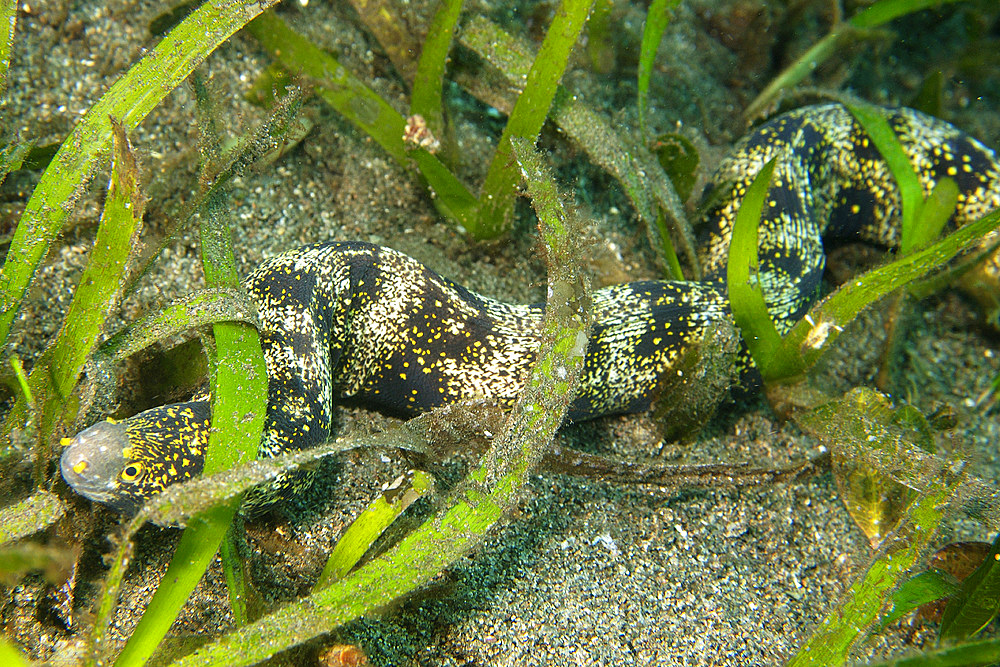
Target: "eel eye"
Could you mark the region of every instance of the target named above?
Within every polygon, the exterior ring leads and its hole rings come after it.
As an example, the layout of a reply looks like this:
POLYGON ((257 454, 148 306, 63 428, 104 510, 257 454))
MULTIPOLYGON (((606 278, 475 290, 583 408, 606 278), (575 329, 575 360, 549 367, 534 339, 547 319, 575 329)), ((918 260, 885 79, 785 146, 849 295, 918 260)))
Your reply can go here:
POLYGON ((144 469, 141 463, 133 462, 128 465, 122 470, 121 477, 124 482, 133 482, 138 480, 143 474, 144 469))

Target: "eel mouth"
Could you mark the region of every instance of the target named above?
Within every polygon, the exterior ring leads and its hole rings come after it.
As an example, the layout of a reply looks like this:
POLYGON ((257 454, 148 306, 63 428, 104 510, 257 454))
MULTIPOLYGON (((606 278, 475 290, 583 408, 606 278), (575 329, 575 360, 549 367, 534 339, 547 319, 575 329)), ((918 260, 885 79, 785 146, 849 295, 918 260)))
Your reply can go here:
POLYGON ((111 421, 103 421, 92 426, 71 438, 64 438, 62 442, 67 445, 60 458, 60 471, 67 484, 76 492, 91 500, 112 505, 120 495, 119 476, 127 461, 123 453, 129 444, 124 424, 111 421))

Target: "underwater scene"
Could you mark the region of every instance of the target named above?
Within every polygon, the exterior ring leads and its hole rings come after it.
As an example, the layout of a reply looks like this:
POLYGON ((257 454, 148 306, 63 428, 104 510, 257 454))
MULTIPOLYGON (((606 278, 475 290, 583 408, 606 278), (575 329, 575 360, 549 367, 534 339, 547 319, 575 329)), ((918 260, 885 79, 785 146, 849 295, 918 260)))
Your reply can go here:
POLYGON ((0 665, 552 666, 607 665, 1000 665, 1000 131, 1000 3, 994 0, 93 0, 0 0, 0 622, 0 665))

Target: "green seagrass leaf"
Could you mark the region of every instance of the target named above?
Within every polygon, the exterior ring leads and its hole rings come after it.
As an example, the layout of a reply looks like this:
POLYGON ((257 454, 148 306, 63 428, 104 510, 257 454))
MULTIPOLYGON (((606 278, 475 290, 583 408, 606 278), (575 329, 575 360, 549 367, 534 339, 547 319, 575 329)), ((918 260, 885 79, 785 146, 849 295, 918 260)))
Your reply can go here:
POLYGON ((981 630, 994 619, 1000 610, 1000 534, 998 534, 988 554, 979 567, 965 579, 959 591, 950 601, 944 611, 941 623, 940 642, 954 642, 967 639, 981 630))
POLYGON ((645 136, 647 132, 646 120, 648 105, 648 90, 656 56, 662 37, 671 17, 673 11, 679 4, 679 0, 652 0, 647 11, 646 20, 644 25, 640 49, 640 55, 637 76, 637 103, 641 133, 645 136))
POLYGON ((892 594, 892 608, 880 620, 875 629, 876 633, 923 605, 948 596, 959 590, 954 577, 935 570, 929 570, 920 573, 907 580, 892 594))
POLYGON ((410 470, 387 487, 351 524, 345 531, 335 546, 319 579, 313 589, 318 591, 343 578, 360 560, 374 543, 405 510, 417 500, 427 494, 434 491, 433 478, 425 472, 417 470, 410 470))

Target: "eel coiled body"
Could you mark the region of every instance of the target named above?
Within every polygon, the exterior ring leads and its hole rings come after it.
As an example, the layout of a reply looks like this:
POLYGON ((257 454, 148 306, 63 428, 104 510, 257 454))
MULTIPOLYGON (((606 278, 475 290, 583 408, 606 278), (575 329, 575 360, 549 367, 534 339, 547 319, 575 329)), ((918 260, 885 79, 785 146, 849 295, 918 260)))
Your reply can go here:
MULTIPOLYGON (((386 411, 410 415, 464 399, 487 398, 508 406, 519 392, 536 355, 543 305, 510 305, 473 293, 395 250, 359 242, 333 242, 307 246, 266 261, 247 278, 245 286, 257 306, 269 383, 268 417, 261 447, 262 457, 313 446, 329 438, 334 400, 349 397, 386 411)), ((700 282, 638 281, 593 292, 593 328, 578 392, 569 410, 571 421, 646 410, 656 398, 662 379, 712 325, 730 318, 724 280, 733 221, 748 185, 767 160, 778 158, 758 234, 761 283, 779 332, 790 328, 816 298, 824 265, 823 238, 863 240, 893 248, 899 244, 900 194, 884 160, 850 113, 838 103, 803 108, 770 120, 743 139, 720 167, 713 181, 727 193, 707 214, 702 258, 706 279, 700 282)), ((121 422, 103 421, 72 438, 61 459, 61 471, 68 484, 84 496, 129 511, 168 485, 200 473, 209 430, 209 401, 201 399, 153 408, 121 422)), ((906 108, 886 112, 927 194, 944 175, 955 179, 960 193, 952 224, 962 225, 1000 206, 1000 166, 991 150, 949 124, 906 108)), ((989 277, 1000 285, 1000 268, 989 277)))

